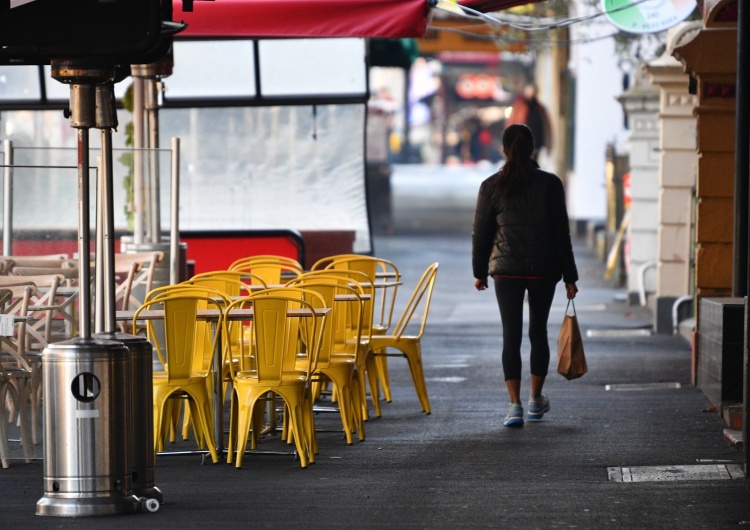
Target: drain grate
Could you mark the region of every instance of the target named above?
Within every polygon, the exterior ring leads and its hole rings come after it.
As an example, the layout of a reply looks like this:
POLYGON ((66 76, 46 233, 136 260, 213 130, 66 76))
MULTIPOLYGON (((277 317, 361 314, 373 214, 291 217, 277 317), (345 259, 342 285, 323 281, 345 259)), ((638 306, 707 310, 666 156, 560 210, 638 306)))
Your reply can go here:
POLYGON ((440 377, 426 378, 426 381, 436 382, 449 383, 461 383, 467 380, 465 377, 453 376, 449 376, 445 377, 440 377))
POLYGON ((744 479, 745 475, 742 465, 738 464, 723 464, 721 465, 694 465, 672 466, 648 466, 626 467, 607 467, 609 482, 645 482, 678 481, 717 480, 744 479))
POLYGON ((609 384, 605 385, 605 391, 641 391, 648 390, 671 389, 680 389, 682 385, 678 382, 660 382, 658 383, 644 383, 622 384, 609 384))
POLYGON ((600 337, 605 338, 641 337, 647 337, 652 335, 652 330, 645 328, 638 328, 634 329, 588 329, 585 335, 590 338, 600 337))

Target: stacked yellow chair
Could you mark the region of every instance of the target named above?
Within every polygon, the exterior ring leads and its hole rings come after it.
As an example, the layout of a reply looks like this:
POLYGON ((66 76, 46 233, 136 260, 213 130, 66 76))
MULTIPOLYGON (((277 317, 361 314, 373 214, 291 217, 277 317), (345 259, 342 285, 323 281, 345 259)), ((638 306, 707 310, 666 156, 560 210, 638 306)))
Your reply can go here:
MULTIPOLYGON (((370 309, 371 331, 373 336, 385 334, 390 327, 397 293, 401 277, 399 270, 394 263, 388 260, 381 258, 356 254, 340 254, 321 259, 312 266, 312 270, 351 270, 360 272, 366 275, 373 288, 372 293, 373 298, 370 309)), ((382 387, 385 400, 390 403, 391 396, 388 373, 388 366, 385 355, 372 358, 368 365, 367 374, 370 384, 370 391, 376 417, 381 417, 381 411, 379 399, 380 393, 378 388, 382 387)))
POLYGON ((198 311, 207 308, 217 309, 216 329, 223 329, 223 310, 229 303, 219 292, 205 288, 176 285, 150 293, 148 299, 135 311, 132 324, 135 330, 141 314, 150 309, 164 309, 164 320, 148 320, 147 325, 147 335, 165 368, 164 372, 155 372, 153 377, 154 395, 154 446, 157 451, 162 447, 172 426, 172 397, 184 397, 188 402, 192 417, 197 420, 196 437, 199 447, 207 446, 213 462, 218 462, 218 455, 212 439, 213 427, 213 403, 208 380, 210 376, 213 356, 217 350, 219 333, 211 334, 209 324, 198 318, 198 311), (155 325, 163 325, 163 335, 165 343, 161 345, 155 325))
POLYGON ((363 415, 363 397, 359 387, 358 373, 360 368, 359 358, 364 307, 361 289, 350 285, 351 280, 345 276, 309 274, 288 282, 287 286, 297 286, 314 291, 321 295, 331 310, 325 321, 317 364, 313 375, 319 387, 323 378, 332 382, 347 443, 352 445, 355 429, 361 442, 365 439, 363 415))
MULTIPOLYGON (((311 391, 311 374, 315 371, 325 316, 316 316, 315 309, 325 308, 325 300, 315 292, 296 288, 276 288, 261 292, 232 303, 228 309, 229 313, 236 309, 253 308, 252 338, 256 355, 253 365, 241 365, 239 370, 232 369, 233 389, 230 416, 230 434, 228 446, 228 462, 241 467, 249 437, 254 449, 262 429, 266 395, 271 394, 281 397, 287 409, 291 435, 296 446, 301 468, 307 467, 308 463, 314 462, 316 446, 311 391), (307 361, 301 367, 298 357, 301 342, 306 346, 307 361), (307 311, 307 316, 301 317, 290 314, 300 310, 307 311)), ((230 322, 230 326, 242 324, 238 322, 230 322)))
MULTIPOLYGON (((374 367, 368 373, 368 354, 371 350, 369 345, 372 334, 372 326, 375 298, 373 285, 366 274, 360 271, 345 269, 324 269, 307 272, 301 277, 306 279, 319 278, 341 278, 346 284, 355 288, 362 298, 363 314, 359 325, 353 306, 347 306, 346 315, 346 327, 342 328, 346 334, 345 339, 345 344, 342 346, 338 337, 336 349, 343 351, 345 355, 349 355, 353 350, 357 363, 357 374, 362 415, 364 421, 369 419, 366 394, 368 376, 371 386, 377 387, 377 371, 374 367), (358 343, 355 336, 360 336, 358 343)), ((370 367, 374 361, 370 358, 370 367)), ((380 409, 376 408, 376 412, 378 415, 380 409)))
POLYGON ((280 286, 284 281, 298 276, 304 272, 303 268, 300 263, 293 259, 288 257, 272 255, 261 255, 243 258, 236 261, 229 265, 229 270, 252 273, 262 278, 266 285, 280 286))

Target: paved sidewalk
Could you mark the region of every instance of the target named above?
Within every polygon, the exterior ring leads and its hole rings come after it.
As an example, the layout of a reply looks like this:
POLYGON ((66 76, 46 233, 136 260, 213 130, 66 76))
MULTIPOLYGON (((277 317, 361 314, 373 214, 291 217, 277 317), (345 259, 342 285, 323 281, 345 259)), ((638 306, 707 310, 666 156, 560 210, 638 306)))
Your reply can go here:
MULTIPOLYGON (((723 424, 702 393, 690 384, 690 348, 679 336, 643 336, 651 321, 648 311, 616 301, 618 293, 602 280, 602 266, 580 240, 575 243, 581 278, 577 309, 584 334, 590 373, 570 383, 554 373, 554 361, 546 389, 553 407, 543 420, 518 429, 503 428, 505 394, 500 365, 500 331, 498 311, 491 291, 475 292, 471 278, 468 235, 455 234, 377 236, 376 254, 396 261, 405 277, 401 303, 426 266, 436 260, 441 264, 423 351, 432 415, 422 415, 403 360, 390 360, 394 402, 383 405, 383 417, 367 422, 367 440, 348 447, 338 431, 336 414, 318 415, 320 453, 315 464, 302 470, 291 456, 249 455, 240 471, 225 463, 203 465, 196 456, 159 456, 155 484, 163 490, 165 502, 157 513, 95 518, 52 518, 35 516, 35 503, 43 494, 42 461, 25 464, 15 460, 9 469, 0 469, 0 526, 4 528, 198 528, 289 528, 296 524, 309 528, 731 528, 750 523, 750 495, 746 479, 723 478, 719 472, 742 463, 742 454, 722 436, 723 424)), ((554 346, 566 299, 560 285, 550 320, 550 343, 554 346)), ((276 439, 267 439, 262 448, 289 450, 276 439)))
MULTIPOLYGON (((396 235, 374 237, 375 252, 398 263, 406 282, 400 296, 401 304, 425 267, 435 260, 441 264, 423 350, 432 415, 421 414, 404 361, 390 361, 394 402, 383 405, 383 416, 367 423, 367 441, 346 447, 335 414, 318 415, 320 453, 316 464, 303 471, 290 455, 249 455, 240 471, 224 463, 201 465, 200 456, 158 456, 155 484, 163 490, 165 502, 158 513, 111 517, 66 519, 35 516, 35 504, 43 494, 42 461, 0 469, 0 527, 50 528, 131 528, 135 525, 164 528, 237 527, 286 528, 299 523, 308 528, 730 528, 750 523, 750 494, 746 480, 725 478, 743 464, 742 455, 722 434, 724 425, 701 392, 690 385, 690 348, 680 336, 644 336, 652 322, 648 310, 618 302, 622 294, 603 281, 603 268, 583 242, 575 241, 581 288, 576 305, 584 336, 590 371, 583 379, 567 382, 552 371, 545 389, 553 407, 543 420, 518 429, 502 428, 505 395, 500 364, 501 332, 498 313, 492 292, 476 293, 471 276, 468 235, 476 187, 491 170, 402 166, 394 168, 393 186, 396 235)), ((562 320, 565 300, 561 285, 550 318, 550 344, 554 347, 558 322, 562 320)), ((275 438, 263 440, 262 449, 288 453, 290 449, 275 438)), ((169 449, 192 449, 192 443, 179 443, 169 449)))

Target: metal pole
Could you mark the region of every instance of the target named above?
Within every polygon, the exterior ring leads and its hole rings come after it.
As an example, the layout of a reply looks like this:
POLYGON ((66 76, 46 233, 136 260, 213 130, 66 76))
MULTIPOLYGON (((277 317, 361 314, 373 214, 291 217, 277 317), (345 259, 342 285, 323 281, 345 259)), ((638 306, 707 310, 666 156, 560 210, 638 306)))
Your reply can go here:
MULTIPOLYGON (((749 408, 750 392, 750 363, 748 351, 750 347, 750 331, 748 331, 748 294, 750 287, 747 283, 749 277, 747 252, 749 247, 748 238, 750 231, 748 224, 748 203, 750 199, 748 192, 750 176, 750 111, 750 104, 746 101, 750 91, 750 67, 746 64, 750 59, 750 6, 745 2, 738 2, 738 19, 737 28, 738 50, 737 54, 736 105, 735 182, 742 180, 745 184, 744 194, 739 198, 744 205, 743 209, 744 217, 744 262, 742 260, 744 276, 745 317, 743 423, 743 444, 746 478, 750 459, 750 425, 750 412, 749 408)), ((738 216, 735 212, 735 221, 736 225, 738 216)), ((735 246, 739 242, 735 239, 735 246)))
POLYGON ((157 81, 153 76, 144 80, 144 85, 146 97, 145 102, 148 130, 149 164, 149 230, 151 243, 160 243, 161 237, 160 214, 160 192, 159 147, 158 103, 157 92, 157 81))
POLYGON ((99 179, 103 206, 103 215, 100 219, 99 230, 102 234, 102 245, 100 252, 103 256, 101 274, 103 278, 103 289, 100 295, 103 299, 104 317, 104 332, 111 333, 115 331, 116 323, 116 299, 114 251, 115 247, 114 218, 113 168, 112 151, 112 128, 117 126, 114 90, 114 83, 110 82, 96 86, 96 127, 101 128, 101 150, 102 170, 99 179))
POLYGON ((88 128, 82 126, 78 131, 78 165, 79 187, 79 225, 80 229, 78 250, 79 256, 80 317, 79 330, 79 337, 88 340, 91 336, 90 326, 91 322, 91 290, 89 281, 90 277, 90 223, 89 208, 90 204, 89 197, 90 190, 88 173, 89 167, 89 141, 88 128))
POLYGON ((750 103, 747 98, 740 96, 750 92, 750 70, 744 65, 745 61, 750 60, 750 56, 747 52, 748 37, 742 29, 738 13, 738 51, 737 55, 736 102, 735 168, 734 189, 734 204, 735 212, 734 216, 733 267, 733 296, 740 297, 748 295, 748 194, 750 175, 750 154, 748 150, 750 135, 750 103))
POLYGON ((114 241, 113 188, 112 147, 112 133, 110 128, 102 128, 101 134, 103 169, 100 179, 100 184, 103 188, 101 196, 104 200, 103 208, 104 214, 103 222, 99 227, 99 231, 103 232, 103 267, 102 271, 104 278, 103 302, 104 310, 104 331, 109 333, 115 331, 116 321, 115 284, 114 241))
POLYGON ((3 191, 3 205, 4 209, 3 230, 3 255, 7 256, 12 255, 13 214, 13 148, 11 140, 4 140, 5 161, 3 191))
POLYGON ((104 330, 104 277, 103 271, 105 266, 104 257, 104 231, 102 230, 105 220, 105 208, 106 200, 103 195, 104 189, 102 180, 104 173, 103 161, 101 155, 97 159, 96 225, 95 280, 94 296, 95 306, 94 310, 95 314, 95 333, 102 333, 104 330))
POLYGON ((135 246, 143 244, 144 236, 144 208, 145 210, 143 163, 144 133, 144 82, 142 78, 138 77, 133 77, 133 127, 134 159, 133 188, 133 204, 134 226, 133 242, 135 246))
POLYGON ((179 200, 180 178, 179 164, 180 156, 180 139, 174 136, 171 141, 171 209, 170 232, 170 282, 172 285, 179 283, 180 264, 179 247, 179 210, 180 204, 179 200))

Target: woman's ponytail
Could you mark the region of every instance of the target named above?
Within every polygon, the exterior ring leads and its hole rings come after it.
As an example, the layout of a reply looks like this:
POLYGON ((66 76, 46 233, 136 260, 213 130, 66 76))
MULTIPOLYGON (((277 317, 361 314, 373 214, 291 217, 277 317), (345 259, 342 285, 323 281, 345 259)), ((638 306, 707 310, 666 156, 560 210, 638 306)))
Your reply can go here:
POLYGON ((496 188, 501 195, 510 195, 525 183, 530 173, 537 165, 531 158, 534 148, 534 138, 530 128, 522 124, 513 124, 506 128, 503 134, 502 142, 506 158, 506 164, 498 171, 496 179, 496 188))

